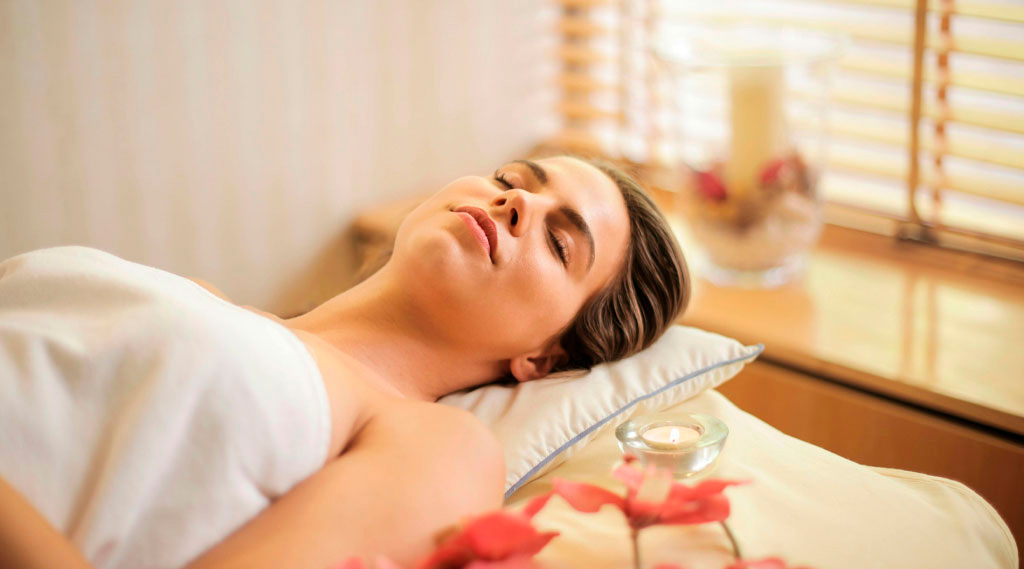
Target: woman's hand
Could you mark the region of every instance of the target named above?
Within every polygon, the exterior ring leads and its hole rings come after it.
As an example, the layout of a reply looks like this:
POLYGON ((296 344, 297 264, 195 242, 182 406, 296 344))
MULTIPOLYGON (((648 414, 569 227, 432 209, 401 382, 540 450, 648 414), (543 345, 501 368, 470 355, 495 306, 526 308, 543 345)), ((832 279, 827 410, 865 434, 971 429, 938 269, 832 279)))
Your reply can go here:
POLYGON ((91 565, 67 538, 62 535, 15 489, 0 477, 0 567, 7 569, 92 569, 91 565))

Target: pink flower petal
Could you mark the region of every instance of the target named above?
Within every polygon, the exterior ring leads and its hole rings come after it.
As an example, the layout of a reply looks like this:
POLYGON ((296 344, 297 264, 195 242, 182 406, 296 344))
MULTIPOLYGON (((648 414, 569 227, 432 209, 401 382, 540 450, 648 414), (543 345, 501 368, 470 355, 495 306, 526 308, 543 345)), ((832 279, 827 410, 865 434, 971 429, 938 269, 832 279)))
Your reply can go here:
POLYGON ((668 524, 697 524, 722 521, 728 518, 730 514, 730 505, 728 499, 721 495, 714 495, 707 498, 675 501, 669 500, 663 506, 659 523, 668 524))
POLYGON ((537 566, 533 562, 531 556, 517 556, 497 561, 483 560, 478 560, 466 565, 464 569, 533 569, 537 566))
POLYGON ((682 483, 673 483, 667 501, 677 502, 694 501, 704 499, 712 496, 719 495, 729 486, 749 483, 749 481, 734 481, 718 479, 711 479, 700 482, 695 488, 682 483))
POLYGON ((651 503, 660 503, 666 500, 674 483, 672 473, 669 469, 658 468, 653 465, 649 465, 643 475, 641 482, 634 496, 630 497, 634 500, 651 503))
POLYGON ((759 179, 761 187, 768 186, 778 181, 779 175, 783 167, 787 165, 788 158, 778 158, 767 164, 764 168, 763 168, 759 179))
POLYGON ((663 503, 658 503, 638 501, 629 501, 627 508, 627 516, 630 527, 639 530, 661 522, 662 515, 663 503))
POLYGON ((727 487, 733 485, 745 484, 747 481, 734 481, 715 479, 711 479, 702 482, 692 488, 684 484, 678 483, 673 484, 671 491, 663 506, 658 524, 696 524, 721 521, 727 519, 730 513, 730 507, 728 499, 720 493, 727 487))
POLYGON ((365 569, 365 565, 362 559, 358 557, 353 557, 343 561, 339 564, 332 567, 330 569, 365 569))
POLYGON ((443 541, 432 553, 415 565, 416 569, 442 569, 462 567, 474 558, 473 554, 463 532, 459 533, 443 541))
POLYGON ((625 509, 625 499, 603 488, 597 486, 555 478, 553 481, 554 493, 565 499, 575 510, 589 513, 596 512, 607 503, 613 505, 621 510, 625 509))
POLYGON ((380 556, 376 560, 375 569, 403 569, 400 565, 386 557, 380 556))
POLYGON ((501 510, 482 515, 467 522, 462 530, 442 542, 434 552, 416 565, 416 569, 460 569, 475 561, 500 561, 516 557, 530 558, 542 549, 552 539, 557 536, 558 532, 539 532, 532 526, 529 518, 521 513, 500 511, 501 510))
POLYGON ((541 550, 553 537, 558 536, 557 532, 540 533, 531 524, 529 518, 517 513, 498 511, 476 518, 467 524, 463 534, 476 558, 487 560, 502 560, 513 556, 524 555, 532 556, 541 550))
POLYGON ((631 465, 631 461, 617 467, 613 471, 613 476, 620 481, 624 483, 628 490, 630 496, 635 495, 642 484, 644 479, 644 472, 631 465))
POLYGON ((728 566, 726 569, 787 569, 786 563, 781 558, 775 557, 771 557, 758 560, 741 560, 728 566))
MULTIPOLYGON (((720 493, 729 486, 738 485, 743 485, 751 483, 751 480, 736 480, 738 481, 719 479, 708 479, 701 482, 691 489, 693 495, 698 497, 713 494, 720 493)), ((686 487, 682 483, 678 485, 686 487)))
POLYGON ((717 202, 725 201, 727 197, 727 191, 723 183, 716 173, 709 171, 697 171, 695 174, 697 191, 706 199, 717 202))
POLYGON ((528 503, 526 507, 522 510, 522 514, 531 519, 537 512, 543 508, 554 494, 552 491, 546 494, 533 499, 528 503))

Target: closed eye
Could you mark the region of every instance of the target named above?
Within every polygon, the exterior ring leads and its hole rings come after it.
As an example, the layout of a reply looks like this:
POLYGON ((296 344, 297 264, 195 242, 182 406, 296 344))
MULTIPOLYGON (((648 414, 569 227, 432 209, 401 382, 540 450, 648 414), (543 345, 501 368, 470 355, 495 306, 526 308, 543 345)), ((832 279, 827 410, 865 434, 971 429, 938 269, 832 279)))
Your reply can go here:
MULTIPOLYGON (((564 267, 568 267, 569 259, 569 249, 567 244, 552 231, 548 229, 548 234, 549 240, 552 246, 553 250, 560 260, 564 267)), ((504 173, 496 172, 493 177, 496 181, 507 189, 512 189, 515 187, 505 177, 504 173)))
POLYGON ((494 177, 496 181, 497 181, 508 189, 513 189, 512 184, 505 178, 504 173, 495 173, 494 177))
POLYGON ((549 238, 563 265, 567 267, 568 265, 568 248, 564 241, 558 238, 553 231, 548 230, 549 238))

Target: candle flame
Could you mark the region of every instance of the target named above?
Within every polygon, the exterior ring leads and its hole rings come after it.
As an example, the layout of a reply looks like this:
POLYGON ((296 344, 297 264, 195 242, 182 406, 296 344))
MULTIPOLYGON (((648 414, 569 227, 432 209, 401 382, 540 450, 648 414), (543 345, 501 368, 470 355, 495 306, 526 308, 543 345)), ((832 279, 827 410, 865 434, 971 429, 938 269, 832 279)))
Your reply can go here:
POLYGON ((680 437, 680 432, 678 428, 673 428, 670 435, 669 439, 671 443, 675 443, 679 441, 680 437))

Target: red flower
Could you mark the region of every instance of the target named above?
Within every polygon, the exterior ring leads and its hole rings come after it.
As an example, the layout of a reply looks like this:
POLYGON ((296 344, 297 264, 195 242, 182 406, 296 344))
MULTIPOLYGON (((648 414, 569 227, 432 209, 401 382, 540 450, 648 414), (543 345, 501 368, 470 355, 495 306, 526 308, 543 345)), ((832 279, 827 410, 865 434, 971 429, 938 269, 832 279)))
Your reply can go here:
POLYGON ((477 560, 464 567, 466 569, 537 569, 531 560, 532 555, 527 556, 521 556, 511 557, 505 560, 493 561, 477 560))
POLYGON ((362 559, 357 557, 353 557, 343 561, 339 564, 330 569, 365 569, 365 565, 362 559))
POLYGON ((788 156, 783 158, 778 158, 768 163, 762 170, 760 177, 760 186, 763 188, 779 184, 780 176, 784 167, 787 167, 791 159, 788 156))
POLYGON ((696 487, 692 487, 677 483, 673 484, 668 497, 661 508, 659 523, 664 524, 695 524, 725 520, 729 516, 730 506, 727 499, 722 493, 725 488, 731 485, 739 485, 745 482, 710 479, 699 483, 696 487))
POLYGON ((669 471, 655 469, 652 465, 646 472, 640 472, 628 463, 615 469, 613 475, 627 485, 627 493, 625 498, 602 488, 588 484, 557 479, 553 480, 554 492, 564 499, 575 509, 582 512, 595 512, 608 503, 620 509, 626 516, 631 528, 638 530, 655 524, 695 524, 725 520, 729 514, 729 502, 722 492, 727 486, 743 484, 747 482, 712 479, 704 481, 693 487, 672 481, 669 471))
POLYGON ((808 567, 789 567, 781 558, 773 557, 756 560, 740 560, 733 564, 729 565, 726 569, 811 569, 808 567))
POLYGON ((712 201, 719 202, 726 200, 727 196, 727 190, 719 175, 713 170, 706 171, 694 171, 697 192, 705 198, 712 201))
MULTIPOLYGON (((361 558, 356 557, 352 557, 331 568, 332 569, 368 569, 361 558)), ((379 557, 374 567, 377 569, 403 569, 401 566, 387 558, 383 557, 379 557)))
POLYGON ((571 481, 559 478, 554 478, 553 483, 554 493, 562 497, 577 511, 588 513, 596 512, 603 506, 607 504, 613 505, 621 510, 625 511, 627 507, 627 500, 612 492, 600 487, 589 484, 571 481))
POLYGON ((444 540, 432 554, 416 565, 417 569, 527 569, 533 567, 531 560, 558 532, 539 532, 531 525, 531 517, 546 504, 550 494, 532 500, 522 512, 514 513, 499 511, 482 515, 469 521, 462 530, 444 540))

